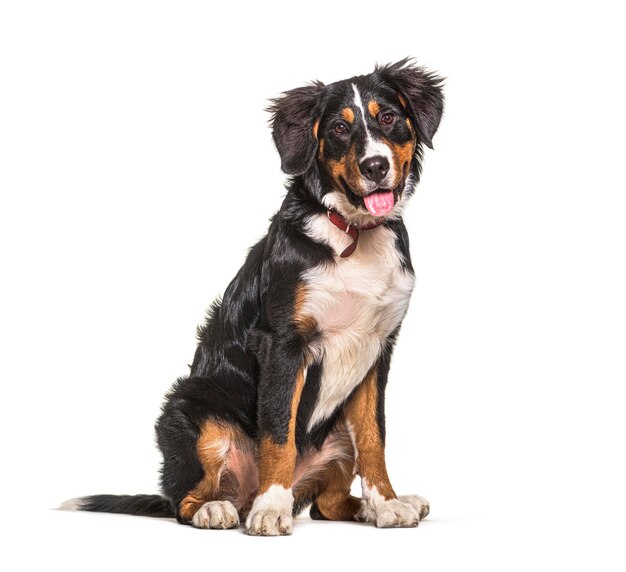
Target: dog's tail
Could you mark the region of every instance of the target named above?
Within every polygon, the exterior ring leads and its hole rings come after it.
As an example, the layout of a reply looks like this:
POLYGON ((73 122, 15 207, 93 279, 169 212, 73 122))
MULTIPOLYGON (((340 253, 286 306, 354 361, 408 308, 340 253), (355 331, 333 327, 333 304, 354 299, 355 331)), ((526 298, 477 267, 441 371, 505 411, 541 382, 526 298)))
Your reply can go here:
POLYGON ((171 503, 167 498, 157 495, 117 495, 101 494, 71 499, 61 504, 59 510, 75 510, 124 514, 166 518, 173 518, 175 515, 174 509, 171 503))

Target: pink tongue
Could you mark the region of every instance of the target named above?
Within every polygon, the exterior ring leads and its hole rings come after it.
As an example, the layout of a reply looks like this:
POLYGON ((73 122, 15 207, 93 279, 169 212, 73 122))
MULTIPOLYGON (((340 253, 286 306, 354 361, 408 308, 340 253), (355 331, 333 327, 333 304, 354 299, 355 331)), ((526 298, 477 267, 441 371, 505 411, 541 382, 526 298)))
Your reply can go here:
POLYGON ((392 210, 394 206, 394 198, 393 191, 379 192, 375 192, 363 197, 364 202, 367 209, 373 216, 381 216, 386 214, 392 210))

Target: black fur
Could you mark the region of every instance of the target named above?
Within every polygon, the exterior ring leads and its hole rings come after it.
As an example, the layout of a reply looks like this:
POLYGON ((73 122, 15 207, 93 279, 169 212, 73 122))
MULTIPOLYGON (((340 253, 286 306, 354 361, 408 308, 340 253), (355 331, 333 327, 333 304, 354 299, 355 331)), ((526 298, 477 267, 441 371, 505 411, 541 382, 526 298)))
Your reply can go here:
POLYGON ((174 518, 175 511, 170 501, 162 496, 158 495, 109 495, 103 494, 84 497, 81 500, 81 510, 95 512, 107 512, 143 516, 167 518, 174 518))
POLYGON ((291 90, 285 93, 283 97, 274 100, 272 105, 269 109, 273 114, 273 138, 281 158, 281 167, 285 173, 292 175, 300 175, 307 171, 313 161, 317 147, 317 141, 313 134, 314 121, 323 113, 324 97, 324 86, 320 81, 311 85, 291 90))
POLYGON ((408 58, 396 63, 376 68, 375 73, 386 83, 393 86, 407 101, 411 120, 421 136, 421 142, 433 149, 432 138, 438 127, 443 113, 442 79, 424 69, 413 66, 408 58))
MULTIPOLYGON (((371 74, 325 86, 320 82, 285 93, 271 104, 273 137, 281 158, 282 169, 291 176, 281 208, 272 220, 267 235, 251 249, 243 266, 227 288, 221 300, 214 303, 203 326, 198 331, 198 343, 189 376, 178 380, 167 395, 156 428, 157 441, 163 455, 161 483, 164 497, 149 495, 126 496, 98 495, 83 499, 85 510, 173 517, 177 505, 202 477, 203 471, 196 453, 196 444, 202 422, 211 417, 235 425, 253 440, 267 434, 278 444, 285 442, 296 375, 310 340, 297 330, 292 318, 296 288, 303 272, 324 262, 334 264, 334 255, 329 246, 315 241, 305 233, 305 222, 311 215, 326 211, 321 198, 334 187, 318 157, 320 138, 326 142, 325 156, 332 159, 346 154, 346 142, 332 131, 355 83, 366 97, 374 95, 400 117, 408 116, 417 134, 417 146, 409 167, 416 184, 419 179, 423 143, 430 147, 443 110, 443 98, 440 79, 406 60, 378 68, 371 74)), ((322 364, 316 363, 309 368, 297 416, 296 443, 300 453, 312 447, 320 447, 340 415, 340 408, 326 421, 307 431, 307 427, 317 399, 322 364)), ((397 330, 390 338, 378 362, 379 401, 377 418, 382 438, 385 434, 384 411, 384 391, 397 330)), ((397 235, 397 248, 403 255, 405 268, 412 273, 407 231, 401 219, 384 222, 397 235)), ((371 126, 399 144, 409 141, 411 133, 404 123, 398 122, 391 127, 371 126)), ((352 141, 359 148, 363 141, 352 141)))

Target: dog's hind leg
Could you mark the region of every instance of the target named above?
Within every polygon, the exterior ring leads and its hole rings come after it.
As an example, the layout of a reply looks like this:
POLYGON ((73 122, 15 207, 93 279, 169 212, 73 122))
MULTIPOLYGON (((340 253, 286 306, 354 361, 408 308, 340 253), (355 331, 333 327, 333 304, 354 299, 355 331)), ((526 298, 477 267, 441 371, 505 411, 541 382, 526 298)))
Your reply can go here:
POLYGON ((182 522, 189 522, 199 528, 230 528, 238 526, 239 522, 237 512, 230 501, 220 501, 220 486, 226 463, 227 455, 231 445, 231 437, 229 429, 209 419, 203 426, 196 444, 196 452, 203 470, 203 476, 178 504, 178 513, 182 522))
POLYGON ((357 520, 357 515, 361 509, 361 499, 350 494, 350 487, 354 478, 353 474, 346 471, 345 463, 335 462, 327 468, 327 475, 326 486, 313 502, 310 511, 311 518, 315 520, 326 520, 349 521, 357 520))
POLYGON ((247 503, 250 493, 246 484, 251 482, 255 486, 254 454, 251 440, 233 424, 210 417, 200 424, 193 423, 183 410, 171 402, 157 424, 157 433, 159 445, 163 453, 162 484, 164 493, 171 499, 178 522, 201 528, 233 528, 239 525, 238 509, 247 503))
POLYGON ((250 487, 256 487, 255 449, 250 437, 251 421, 255 416, 255 394, 249 383, 243 378, 224 375, 220 377, 198 377, 180 378, 168 394, 156 427, 157 443, 163 455, 161 482, 163 493, 170 500, 178 522, 204 528, 236 527, 241 516, 236 514, 250 501, 250 487))
POLYGON ((354 450, 350 436, 344 425, 340 423, 327 438, 319 452, 310 453, 302 458, 296 467, 296 483, 294 487, 294 496, 296 500, 294 509, 296 513, 305 508, 308 504, 312 503, 310 514, 311 518, 317 520, 335 520, 350 521, 355 519, 361 508, 361 499, 350 495, 351 485, 355 477, 355 457, 354 450))
POLYGON ((239 511, 245 511, 252 495, 258 486, 252 441, 240 430, 232 424, 209 418, 202 426, 196 446, 197 455, 204 472, 200 480, 179 503, 178 511, 182 520, 190 523, 197 528, 215 528, 219 529, 234 528, 239 525, 239 511))

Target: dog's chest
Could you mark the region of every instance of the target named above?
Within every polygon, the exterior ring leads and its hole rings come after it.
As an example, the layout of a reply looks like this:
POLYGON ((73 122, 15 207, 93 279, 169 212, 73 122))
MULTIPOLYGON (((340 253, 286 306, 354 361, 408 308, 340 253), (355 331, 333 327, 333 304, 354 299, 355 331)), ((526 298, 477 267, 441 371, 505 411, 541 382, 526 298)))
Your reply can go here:
MULTIPOLYGON (((414 282, 413 274, 403 268, 401 254, 397 251, 395 234, 387 228, 379 228, 362 233, 355 253, 344 259, 335 258, 335 264, 325 264, 307 271, 303 277, 306 293, 301 311, 303 315, 313 318, 321 335, 310 347, 314 359, 322 364, 320 386, 315 406, 308 424, 309 431, 318 423, 331 416, 360 382, 375 363, 390 334, 399 326, 406 312, 414 282)), ((344 244, 334 244, 336 252, 342 250, 344 244)), ((333 235, 334 240, 341 241, 342 237, 333 235)))

